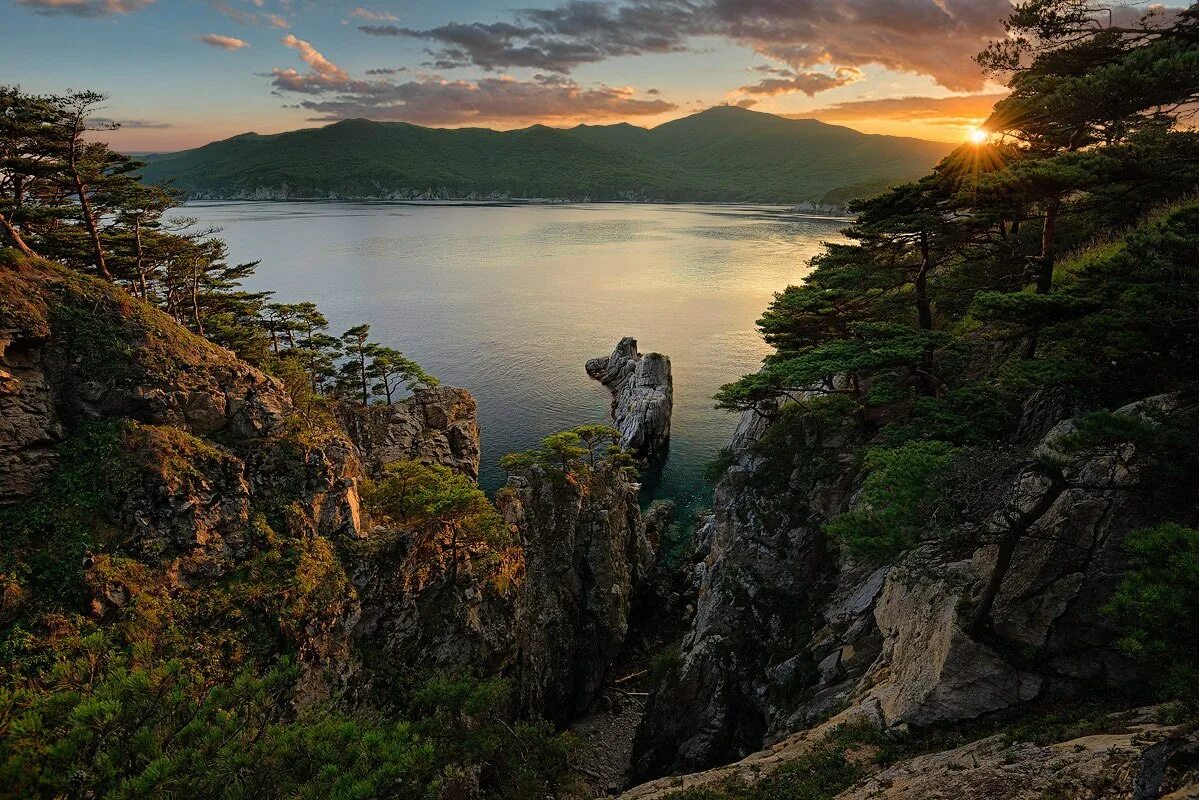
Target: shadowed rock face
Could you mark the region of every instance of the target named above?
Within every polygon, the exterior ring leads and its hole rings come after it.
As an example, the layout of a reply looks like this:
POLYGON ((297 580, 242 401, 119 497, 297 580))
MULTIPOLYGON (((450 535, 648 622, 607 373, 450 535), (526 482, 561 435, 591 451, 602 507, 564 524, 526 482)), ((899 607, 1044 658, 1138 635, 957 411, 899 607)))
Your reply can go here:
POLYGON ((665 355, 654 353, 643 355, 638 352, 636 339, 625 337, 620 341, 611 355, 587 361, 585 368, 589 376, 599 381, 612 391, 613 397, 611 412, 616 426, 621 431, 621 443, 623 447, 649 459, 664 456, 668 450, 673 397, 673 389, 670 359, 665 355))
POLYGON ((382 544, 358 563, 354 581, 362 607, 354 636, 378 654, 379 670, 454 671, 509 678, 513 689, 514 710, 523 716, 542 716, 564 724, 588 709, 625 640, 632 601, 646 581, 669 510, 660 506, 642 516, 637 499, 638 486, 617 466, 604 461, 587 474, 555 475, 537 467, 515 477, 497 497, 498 508, 513 537, 510 544, 497 552, 482 544, 459 554, 454 568, 448 539, 406 531, 372 530, 371 537, 382 544))

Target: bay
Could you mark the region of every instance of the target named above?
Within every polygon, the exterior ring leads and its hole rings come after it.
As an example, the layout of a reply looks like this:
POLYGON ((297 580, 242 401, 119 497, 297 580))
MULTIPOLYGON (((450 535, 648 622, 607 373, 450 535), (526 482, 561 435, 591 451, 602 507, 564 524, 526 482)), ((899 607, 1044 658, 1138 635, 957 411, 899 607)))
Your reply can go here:
POLYGON ((483 456, 480 484, 491 492, 505 482, 497 462, 503 454, 533 447, 546 434, 608 417, 609 393, 584 373, 585 360, 608 353, 623 335, 635 336, 642 352, 659 351, 671 357, 675 390, 670 456, 659 476, 645 487, 644 498, 671 497, 689 513, 711 501, 702 468, 726 445, 737 419, 713 408, 712 396, 721 385, 757 368, 768 351, 754 325, 776 291, 802 280, 823 241, 836 240, 846 221, 805 215, 776 207, 692 205, 271 202, 195 202, 183 210, 203 225, 219 226, 233 262, 261 261, 247 288, 274 291, 279 302, 314 301, 329 318, 333 334, 365 321, 375 340, 401 350, 447 384, 469 388, 479 401, 483 456))

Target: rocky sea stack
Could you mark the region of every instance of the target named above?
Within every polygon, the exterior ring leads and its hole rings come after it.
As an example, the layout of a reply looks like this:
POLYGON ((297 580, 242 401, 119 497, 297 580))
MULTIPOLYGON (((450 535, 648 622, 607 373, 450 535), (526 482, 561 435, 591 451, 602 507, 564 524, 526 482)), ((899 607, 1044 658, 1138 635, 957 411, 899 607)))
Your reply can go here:
POLYGON ((623 337, 610 356, 588 360, 585 367, 589 376, 599 381, 612 391, 613 399, 611 412, 616 426, 621 433, 621 446, 647 459, 662 458, 668 451, 673 400, 673 389, 670 358, 658 353, 642 354, 638 352, 637 341, 631 337, 623 337))

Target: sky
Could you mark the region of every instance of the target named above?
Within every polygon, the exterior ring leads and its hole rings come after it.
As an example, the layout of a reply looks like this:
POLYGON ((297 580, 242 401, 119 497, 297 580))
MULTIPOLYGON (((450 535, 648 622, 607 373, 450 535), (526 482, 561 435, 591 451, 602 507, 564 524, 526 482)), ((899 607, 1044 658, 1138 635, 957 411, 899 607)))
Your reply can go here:
POLYGON ((983 76, 970 57, 998 35, 1010 0, 374 0, 368 3, 315 0, 0 0, 0 81, 40 94, 87 88, 109 95, 103 115, 122 124, 109 143, 131 152, 177 150, 250 131, 273 133, 358 117, 448 127, 516 128, 538 123, 556 126, 626 121, 647 128, 719 104, 737 104, 774 114, 811 117, 861 130, 954 142, 964 140, 1005 90, 983 76))

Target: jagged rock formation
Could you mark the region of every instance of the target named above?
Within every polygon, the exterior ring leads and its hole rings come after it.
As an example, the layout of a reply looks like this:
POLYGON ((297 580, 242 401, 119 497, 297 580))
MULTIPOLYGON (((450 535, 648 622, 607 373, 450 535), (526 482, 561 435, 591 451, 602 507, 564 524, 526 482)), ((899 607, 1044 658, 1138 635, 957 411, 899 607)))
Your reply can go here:
POLYGON ((477 415, 477 402, 468 390, 451 387, 417 388, 410 398, 396 404, 371 406, 343 405, 339 407, 338 418, 358 448, 369 471, 377 476, 385 464, 402 460, 414 460, 424 463, 445 465, 477 481, 480 461, 480 437, 477 415))
POLYGON ((638 352, 636 339, 625 337, 617 345, 611 355, 590 360, 585 364, 588 375, 608 387, 613 393, 611 412, 616 426, 621 431, 621 446, 646 458, 657 458, 665 455, 669 444, 673 391, 669 357, 656 353, 643 355, 638 352))
MULTIPOLYGON (((890 566, 860 565, 827 552, 821 527, 855 502, 856 468, 846 460, 857 430, 806 418, 765 426, 747 418, 742 430, 760 435, 754 444, 738 443, 734 463, 717 488, 714 513, 700 529, 696 611, 677 669, 655 691, 639 735, 637 768, 642 775, 699 768, 733 760, 845 706, 862 709, 885 728, 921 727, 981 718, 1040 698, 1073 696, 1098 683, 1120 687, 1136 677, 1131 664, 1112 646, 1116 635, 1101 611, 1124 570, 1123 540, 1130 531, 1168 519, 1166 505, 1146 501, 1145 491, 1171 492, 1168 486, 1144 487, 1145 458, 1131 442, 1110 446, 1065 446, 1075 422, 1022 424, 1021 429, 1049 430, 1033 453, 988 465, 975 507, 990 510, 940 541, 921 546, 890 566), (1036 650, 1036 660, 1018 655, 1036 650)), ((1190 414, 1172 398, 1156 398, 1115 412, 1150 420, 1149 408, 1190 414)), ((1037 402, 1028 413, 1045 413, 1046 403, 1037 402)))
POLYGON ((812 466, 825 461, 836 463, 847 452, 854 433, 849 429, 824 430, 821 426, 808 426, 780 445, 778 454, 767 454, 750 446, 763 429, 762 420, 751 411, 743 417, 734 440, 735 462, 716 488, 714 511, 698 530, 695 573, 696 607, 691 627, 683 640, 680 668, 651 697, 635 748, 634 771, 641 775, 698 768, 738 758, 756 748, 770 732, 771 718, 781 699, 792 696, 816 666, 805 649, 811 634, 804 621, 804 609, 814 607, 823 588, 820 576, 828 561, 819 527, 827 514, 846 502, 851 490, 852 477, 834 470, 825 478, 816 470, 795 469, 791 464, 812 466))

